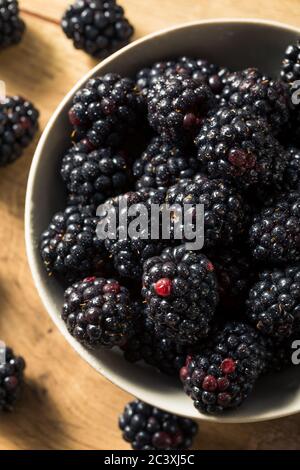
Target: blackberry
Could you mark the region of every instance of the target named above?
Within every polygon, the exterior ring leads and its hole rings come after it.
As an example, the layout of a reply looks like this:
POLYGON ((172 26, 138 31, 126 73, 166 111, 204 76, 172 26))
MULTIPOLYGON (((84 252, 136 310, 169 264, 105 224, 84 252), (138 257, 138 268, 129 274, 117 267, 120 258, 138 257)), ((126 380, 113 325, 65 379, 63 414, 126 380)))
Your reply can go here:
POLYGON ((127 45, 134 32, 133 27, 125 17, 123 8, 117 4, 115 0, 76 0, 73 4, 68 7, 62 19, 62 28, 67 37, 73 40, 75 48, 82 49, 92 56, 98 58, 103 59, 124 46, 127 45))
POLYGON ((267 186, 255 188, 256 190, 254 195, 250 187, 248 197, 249 203, 255 206, 259 208, 267 206, 271 206, 282 193, 288 192, 300 189, 300 152, 295 146, 290 146, 290 141, 284 152, 283 156, 285 169, 284 169, 282 181, 276 186, 267 186))
POLYGON ((282 63, 280 76, 282 80, 288 84, 290 93, 290 100, 294 105, 291 114, 290 120, 283 130, 281 136, 287 145, 295 144, 298 148, 300 144, 300 118, 298 98, 298 91, 299 87, 296 81, 300 79, 300 42, 298 39, 297 43, 288 46, 285 52, 284 58, 282 63))
POLYGON ((193 439, 198 431, 198 425, 192 420, 174 415, 153 407, 139 400, 128 403, 119 419, 119 426, 123 433, 123 437, 125 441, 129 442, 134 450, 186 450, 192 446, 193 439))
POLYGON ((284 190, 293 190, 300 189, 300 150, 294 147, 290 147, 287 151, 287 156, 288 162, 286 170, 284 174, 284 180, 282 185, 284 190))
POLYGON ((0 166, 12 163, 22 155, 23 151, 31 142, 38 128, 38 121, 39 113, 33 105, 32 103, 20 97, 14 96, 16 97, 8 97, 1 101, 0 102, 0 166))
POLYGON ((125 359, 129 362, 134 363, 139 361, 143 361, 147 364, 156 368, 166 375, 173 376, 178 376, 178 372, 185 363, 189 349, 187 346, 180 344, 165 337, 156 336, 153 322, 143 313, 135 324, 135 335, 127 342, 123 348, 125 359))
POLYGON ((191 180, 181 181, 167 191, 166 201, 170 206, 177 204, 183 208, 187 204, 191 205, 191 210, 194 211, 196 204, 204 204, 204 243, 205 249, 219 245, 229 245, 233 243, 236 238, 242 236, 245 230, 245 217, 243 200, 239 193, 228 183, 222 180, 211 180, 202 174, 198 174, 191 180))
POLYGON ((216 100, 212 92, 208 86, 196 80, 189 78, 184 75, 173 75, 167 78, 163 77, 158 80, 149 91, 148 96, 148 119, 152 128, 158 132, 164 140, 178 141, 180 139, 193 136, 201 126, 203 121, 209 110, 215 106, 216 100))
POLYGON ((257 68, 249 68, 242 71, 234 72, 226 77, 226 83, 221 95, 222 101, 238 108, 245 108, 250 110, 255 114, 266 119, 276 133, 288 122, 292 106, 290 98, 289 88, 285 83, 280 80, 273 80, 268 77, 263 75, 257 68))
POLYGON ((300 261, 300 193, 295 191, 288 194, 283 194, 277 199, 275 204, 262 210, 260 214, 255 216, 249 234, 249 240, 254 258, 260 261, 266 261, 272 264, 285 263, 294 263, 300 261))
POLYGON ((284 150, 279 143, 271 134, 266 122, 263 118, 255 117, 245 109, 241 109, 229 107, 221 107, 205 121, 195 141, 202 170, 211 178, 223 178, 229 180, 242 190, 255 186, 279 186, 282 182, 284 173, 287 163, 287 158, 284 150))
POLYGON ((251 393, 260 375, 266 370, 266 348, 264 339, 250 326, 244 323, 233 322, 227 324, 219 330, 208 345, 199 353, 188 358, 186 365, 180 370, 180 375, 185 391, 192 399, 196 408, 201 412, 212 414, 222 413, 240 406, 251 393))
POLYGON ((239 247, 225 250, 220 249, 216 251, 208 252, 207 255, 214 265, 218 283, 220 302, 218 307, 221 313, 225 311, 229 312, 230 315, 238 313, 245 305, 249 290, 255 279, 256 275, 252 261, 246 251, 239 247))
POLYGON ((40 246, 41 256, 45 267, 49 275, 56 274, 69 281, 77 280, 88 274, 101 272, 102 266, 107 254, 105 249, 103 240, 98 239, 96 229, 98 220, 96 216, 96 208, 93 206, 82 207, 78 206, 69 206, 63 212, 59 212, 54 215, 48 229, 42 234, 40 246))
POLYGON ((194 59, 186 57, 181 57, 177 59, 164 62, 156 62, 150 67, 145 68, 139 71, 137 75, 137 83, 145 95, 147 95, 149 90, 156 82, 159 78, 177 74, 181 75, 185 75, 209 86, 214 94, 218 94, 222 91, 224 80, 224 78, 228 73, 227 69, 220 67, 205 60, 199 59, 194 59))
POLYGON ((106 198, 116 194, 122 193, 128 183, 129 175, 129 169, 124 155, 120 152, 115 152, 109 148, 103 148, 90 152, 85 152, 75 146, 75 147, 68 151, 64 157, 62 162, 61 173, 62 177, 65 182, 70 193, 81 196, 86 200, 92 203, 99 204, 104 202, 106 198))
POLYGON ((100 347, 111 348, 115 346, 122 346, 134 332, 134 308, 128 290, 113 279, 89 277, 72 285, 65 291, 62 318, 66 324, 68 330, 74 338, 87 347, 92 349, 100 347))
POLYGON ((247 317, 252 324, 260 331, 265 334, 275 338, 282 339, 290 336, 298 331, 300 334, 300 264, 282 269, 267 270, 262 272, 259 277, 259 281, 251 288, 247 302, 247 317))
POLYGON ((10 46, 18 44, 21 40, 23 36, 25 29, 25 24, 23 20, 19 17, 19 5, 17 0, 0 0, 0 50, 10 46))
POLYGON ((142 188, 167 188, 175 184, 178 180, 182 179, 191 178, 196 172, 199 166, 197 160, 190 154, 190 150, 184 150, 174 144, 163 142, 160 137, 154 137, 140 159, 136 160, 133 167, 133 176, 137 178, 136 187, 138 190, 142 188))
POLYGON ((145 260, 159 253, 164 245, 164 242, 157 239, 151 239, 151 230, 149 225, 141 228, 137 236, 128 236, 125 240, 123 233, 127 233, 127 224, 122 222, 125 216, 128 220, 129 225, 136 216, 131 216, 127 211, 134 208, 139 209, 139 205, 148 210, 148 215, 150 212, 150 204, 153 203, 161 204, 164 199, 164 192, 158 191, 150 192, 147 191, 143 192, 129 192, 123 195, 111 199, 106 202, 108 213, 104 215, 104 219, 100 216, 100 223, 107 220, 106 216, 111 216, 114 222, 114 213, 117 221, 116 233, 114 237, 106 238, 105 243, 106 249, 113 258, 115 268, 121 277, 140 280, 142 275, 142 267, 145 260))
POLYGON ((298 40, 296 44, 290 45, 287 48, 285 52, 280 74, 281 79, 289 84, 294 84, 292 83, 300 78, 300 41, 298 40))
POLYGON ((0 362, 0 411, 12 411, 15 404, 18 399, 19 399, 23 384, 23 378, 25 366, 25 360, 21 357, 15 356, 12 349, 8 347, 3 346, 2 347, 0 343, 0 357, 5 359, 4 362, 0 362))
POLYGON ((170 339, 180 344, 196 344, 199 340, 208 335, 218 302, 218 291, 216 278, 213 265, 206 256, 199 252, 186 250, 185 245, 173 248, 166 248, 160 255, 149 259, 144 263, 143 284, 142 294, 146 301, 146 314, 153 320, 156 334, 170 339))
POLYGON ((104 146, 115 146, 119 144, 129 132, 135 130, 141 120, 141 112, 144 106, 144 100, 134 81, 128 78, 124 78, 117 74, 109 73, 101 77, 96 77, 89 80, 82 89, 77 92, 73 100, 73 104, 69 112, 70 121, 75 130, 74 137, 77 141, 84 139, 87 146, 92 150, 104 146))

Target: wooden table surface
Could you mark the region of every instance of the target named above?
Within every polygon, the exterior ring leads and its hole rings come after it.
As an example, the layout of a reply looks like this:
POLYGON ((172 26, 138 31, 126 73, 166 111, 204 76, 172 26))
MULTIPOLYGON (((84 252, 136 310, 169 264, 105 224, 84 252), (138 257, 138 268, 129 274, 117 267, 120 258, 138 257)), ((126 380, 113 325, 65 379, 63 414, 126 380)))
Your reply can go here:
MULTIPOLYGON (((128 445, 122 440, 117 425, 117 416, 127 401, 132 398, 96 373, 74 352, 55 327, 42 306, 32 281, 25 254, 23 217, 26 183, 34 148, 33 144, 24 157, 13 165, 0 171, 0 337, 27 359, 27 382, 23 398, 14 414, 0 416, 0 449, 129 449, 128 445)), ((32 100, 41 110, 41 128, 43 128, 54 110, 67 91, 94 65, 95 61, 80 51, 74 50, 71 43, 64 36, 58 23, 65 8, 70 2, 66 0, 20 0, 23 15, 28 27, 26 35, 21 45, 0 54, 0 79, 6 81, 8 94, 21 94, 32 100)), ((156 30, 182 22, 199 19, 218 17, 255 17, 271 19, 292 24, 300 27, 300 0, 228 0, 215 1, 207 0, 122 0, 121 4, 126 8, 127 14, 136 29, 136 38, 156 30)), ((300 449, 300 415, 275 421, 257 424, 233 425, 201 424, 199 437, 195 445, 196 449, 300 449)))

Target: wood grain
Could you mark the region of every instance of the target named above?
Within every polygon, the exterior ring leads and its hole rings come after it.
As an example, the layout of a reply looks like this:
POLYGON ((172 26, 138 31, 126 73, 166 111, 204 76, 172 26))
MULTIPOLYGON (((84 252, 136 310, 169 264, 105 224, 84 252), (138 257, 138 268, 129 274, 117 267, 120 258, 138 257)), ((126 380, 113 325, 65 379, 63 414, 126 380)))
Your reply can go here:
MULTIPOLYGON (((32 282, 26 259, 23 222, 26 181, 35 144, 33 144, 24 157, 12 166, 0 170, 0 334, 2 339, 27 358, 27 383, 24 395, 14 415, 0 416, 0 449, 128 449, 128 445, 122 441, 117 426, 117 415, 131 397, 100 376, 82 361, 66 342, 52 323, 42 306, 32 282)), ((20 46, 0 54, 0 79, 6 81, 9 94, 21 94, 33 100, 41 111, 41 128, 43 128, 55 108, 65 94, 87 70, 97 63, 82 52, 74 50, 71 44, 64 36, 57 24, 68 1, 64 0, 20 0, 28 28, 25 38, 20 46)), ((123 0, 122 3, 135 27, 137 37, 167 26, 196 19, 216 17, 255 17, 272 19, 300 26, 300 5, 298 0, 223 0, 219 1, 199 0, 123 0)), ((258 424, 240 425, 222 425, 202 423, 195 448, 202 449, 300 449, 300 415, 285 419, 258 424)))

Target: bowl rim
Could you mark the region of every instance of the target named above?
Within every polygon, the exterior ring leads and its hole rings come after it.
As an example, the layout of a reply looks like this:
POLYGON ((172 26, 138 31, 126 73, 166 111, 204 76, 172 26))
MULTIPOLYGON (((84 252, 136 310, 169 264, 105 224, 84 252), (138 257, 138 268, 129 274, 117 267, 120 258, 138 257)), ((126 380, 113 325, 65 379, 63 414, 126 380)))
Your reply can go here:
MULTIPOLYGON (((87 80, 93 76, 106 65, 108 65, 124 53, 143 43, 147 42, 158 37, 166 35, 172 32, 209 24, 229 24, 248 25, 248 24, 265 26, 300 34, 300 28, 277 21, 264 19, 231 17, 226 18, 214 18, 182 23, 153 32, 134 41, 100 62, 82 77, 63 98, 48 121, 43 131, 34 153, 30 169, 27 183, 25 203, 24 221, 25 225, 25 245, 28 262, 35 287, 44 307, 49 315, 64 337, 81 357, 81 358, 113 384, 128 393, 133 394, 132 385, 122 380, 116 380, 116 376, 107 368, 103 368, 97 365, 87 357, 85 349, 69 335, 67 336, 62 330, 57 318, 57 314, 48 300, 46 292, 41 282, 39 272, 38 262, 36 258, 36 251, 31 224, 31 215, 34 208, 32 199, 37 171, 44 147, 48 139, 51 129, 68 102, 87 80)), ((260 422, 291 416, 300 412, 300 404, 298 409, 286 410, 275 409, 275 411, 269 412, 267 416, 252 417, 226 416, 212 416, 201 414, 195 419, 219 423, 223 423, 236 424, 260 422)), ((140 399, 145 399, 139 394, 134 392, 135 396, 140 399)), ((179 410, 177 415, 184 415, 179 410)))

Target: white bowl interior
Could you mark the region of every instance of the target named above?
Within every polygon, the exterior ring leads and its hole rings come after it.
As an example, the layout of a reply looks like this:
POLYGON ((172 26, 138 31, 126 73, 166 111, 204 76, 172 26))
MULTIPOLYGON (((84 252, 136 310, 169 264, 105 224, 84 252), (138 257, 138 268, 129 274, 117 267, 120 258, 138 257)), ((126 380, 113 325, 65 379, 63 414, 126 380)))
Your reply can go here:
POLYGON ((98 371, 114 383, 140 399, 174 413, 194 418, 224 422, 245 422, 265 420, 300 412, 300 393, 299 374, 294 367, 282 373, 262 379, 252 397, 238 410, 220 417, 209 417, 198 413, 193 406, 192 402, 183 392, 179 381, 169 378, 142 364, 132 365, 125 361, 121 354, 115 351, 90 352, 79 345, 69 334, 60 316, 63 294, 62 288, 56 280, 47 276, 40 259, 38 247, 40 234, 47 226, 53 214, 65 206, 65 193, 63 184, 59 176, 59 169, 62 155, 69 145, 70 127, 67 115, 72 97, 79 87, 89 78, 94 75, 115 72, 133 77, 138 69, 153 62, 182 55, 200 57, 236 70, 250 66, 257 66, 268 74, 275 75, 278 71, 281 58, 286 46, 298 38, 300 31, 276 23, 251 20, 212 20, 185 25, 161 32, 142 39, 125 48, 101 63, 85 77, 65 98, 53 116, 44 132, 35 154, 30 174, 27 191, 25 220, 26 224, 26 242, 29 261, 36 286, 47 310, 62 333, 81 356, 98 371))

